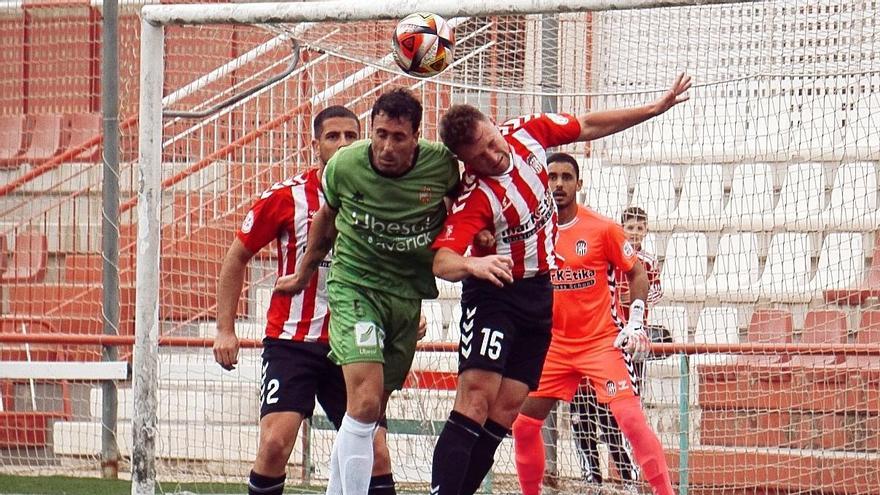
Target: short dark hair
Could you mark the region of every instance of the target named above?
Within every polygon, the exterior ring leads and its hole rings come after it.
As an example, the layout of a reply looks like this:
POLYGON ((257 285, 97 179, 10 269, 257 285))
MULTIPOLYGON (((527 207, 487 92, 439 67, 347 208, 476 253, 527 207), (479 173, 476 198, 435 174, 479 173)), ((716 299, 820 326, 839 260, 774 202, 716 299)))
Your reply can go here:
POLYGON ((628 220, 644 221, 647 222, 647 215, 645 211, 641 208, 636 206, 630 206, 623 210, 621 217, 621 223, 624 223, 628 220))
POLYGON ((383 113, 393 119, 402 119, 410 121, 415 132, 419 129, 422 117, 423 110, 421 104, 411 91, 405 88, 396 88, 381 95, 375 102, 371 111, 371 123, 379 113, 383 113))
POLYGON ((476 124, 481 121, 487 121, 488 119, 482 112, 475 107, 467 104, 456 104, 449 108, 445 113, 441 119, 439 127, 439 133, 441 141, 454 153, 462 146, 475 143, 475 136, 476 124))
POLYGON ((319 137, 323 130, 323 124, 327 119, 340 117, 345 118, 349 118, 355 121, 358 126, 358 131, 360 131, 360 123, 356 114, 344 106, 338 105, 334 105, 326 108, 318 113, 313 120, 313 127, 314 137, 319 137))
POLYGON ((570 164, 573 168, 576 179, 579 180, 580 178, 580 167, 577 161, 574 157, 569 154, 561 152, 556 152, 549 155, 546 161, 548 165, 555 162, 562 162, 570 164))

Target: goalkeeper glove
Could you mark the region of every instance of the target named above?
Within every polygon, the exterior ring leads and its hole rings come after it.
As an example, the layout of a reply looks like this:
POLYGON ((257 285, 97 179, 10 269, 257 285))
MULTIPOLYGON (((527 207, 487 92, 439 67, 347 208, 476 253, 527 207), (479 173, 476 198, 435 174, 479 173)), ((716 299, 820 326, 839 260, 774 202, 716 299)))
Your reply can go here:
POLYGON ((631 302, 630 309, 629 318, 626 325, 620 332, 616 338, 613 345, 617 348, 626 350, 637 362, 645 358, 650 349, 650 341, 643 327, 645 305, 644 301, 638 299, 631 302))

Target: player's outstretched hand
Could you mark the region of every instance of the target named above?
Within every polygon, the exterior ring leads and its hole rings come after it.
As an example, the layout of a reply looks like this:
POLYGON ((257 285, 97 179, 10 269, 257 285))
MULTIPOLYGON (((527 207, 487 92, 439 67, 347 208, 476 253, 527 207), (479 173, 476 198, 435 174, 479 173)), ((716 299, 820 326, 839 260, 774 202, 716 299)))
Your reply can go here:
POLYGON ((470 257, 466 258, 468 265, 468 271, 472 276, 486 280, 491 282, 497 286, 503 287, 505 283, 513 283, 512 271, 513 263, 511 257, 499 255, 491 255, 483 257, 470 257))
POLYGON ((234 332, 226 331, 219 331, 214 341, 213 348, 213 352, 216 362, 222 367, 227 370, 233 370, 238 361, 237 360, 239 349, 239 340, 234 332))
POLYGON ((692 81, 691 77, 685 73, 680 73, 670 89, 654 103, 656 115, 660 115, 676 105, 688 100, 691 96, 686 92, 692 87, 692 81))
POLYGON ((273 291, 280 292, 295 295, 303 291, 311 278, 311 273, 308 274, 298 271, 291 275, 287 275, 277 278, 273 291))
POLYGON ((635 361, 640 361, 646 357, 650 349, 650 340, 642 325, 632 321, 630 321, 621 331, 616 338, 613 344, 616 348, 623 349, 632 356, 635 361))
POLYGON ((417 340, 422 340, 426 336, 427 328, 427 321, 425 315, 421 313, 419 320, 418 328, 417 333, 417 340))

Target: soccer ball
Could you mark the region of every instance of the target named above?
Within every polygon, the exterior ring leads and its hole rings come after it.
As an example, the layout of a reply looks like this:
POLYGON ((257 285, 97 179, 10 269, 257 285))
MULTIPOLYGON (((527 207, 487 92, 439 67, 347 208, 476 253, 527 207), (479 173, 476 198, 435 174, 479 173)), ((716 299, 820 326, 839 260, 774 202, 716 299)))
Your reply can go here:
POLYGON ((453 51, 455 42, 453 29, 441 16, 430 13, 414 13, 401 20, 396 27, 392 37, 394 59, 400 68, 408 74, 419 77, 428 77, 436 75, 445 69, 453 61, 453 51))

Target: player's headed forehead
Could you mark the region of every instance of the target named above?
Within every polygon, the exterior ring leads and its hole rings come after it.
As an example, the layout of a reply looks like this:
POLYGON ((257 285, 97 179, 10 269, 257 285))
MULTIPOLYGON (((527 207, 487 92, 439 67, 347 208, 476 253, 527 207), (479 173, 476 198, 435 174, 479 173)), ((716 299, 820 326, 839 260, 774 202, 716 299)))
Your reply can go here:
POLYGON ((316 139, 320 140, 330 136, 337 137, 343 135, 357 139, 360 135, 360 127, 358 121, 345 117, 332 117, 323 121, 320 131, 316 136, 316 139))

